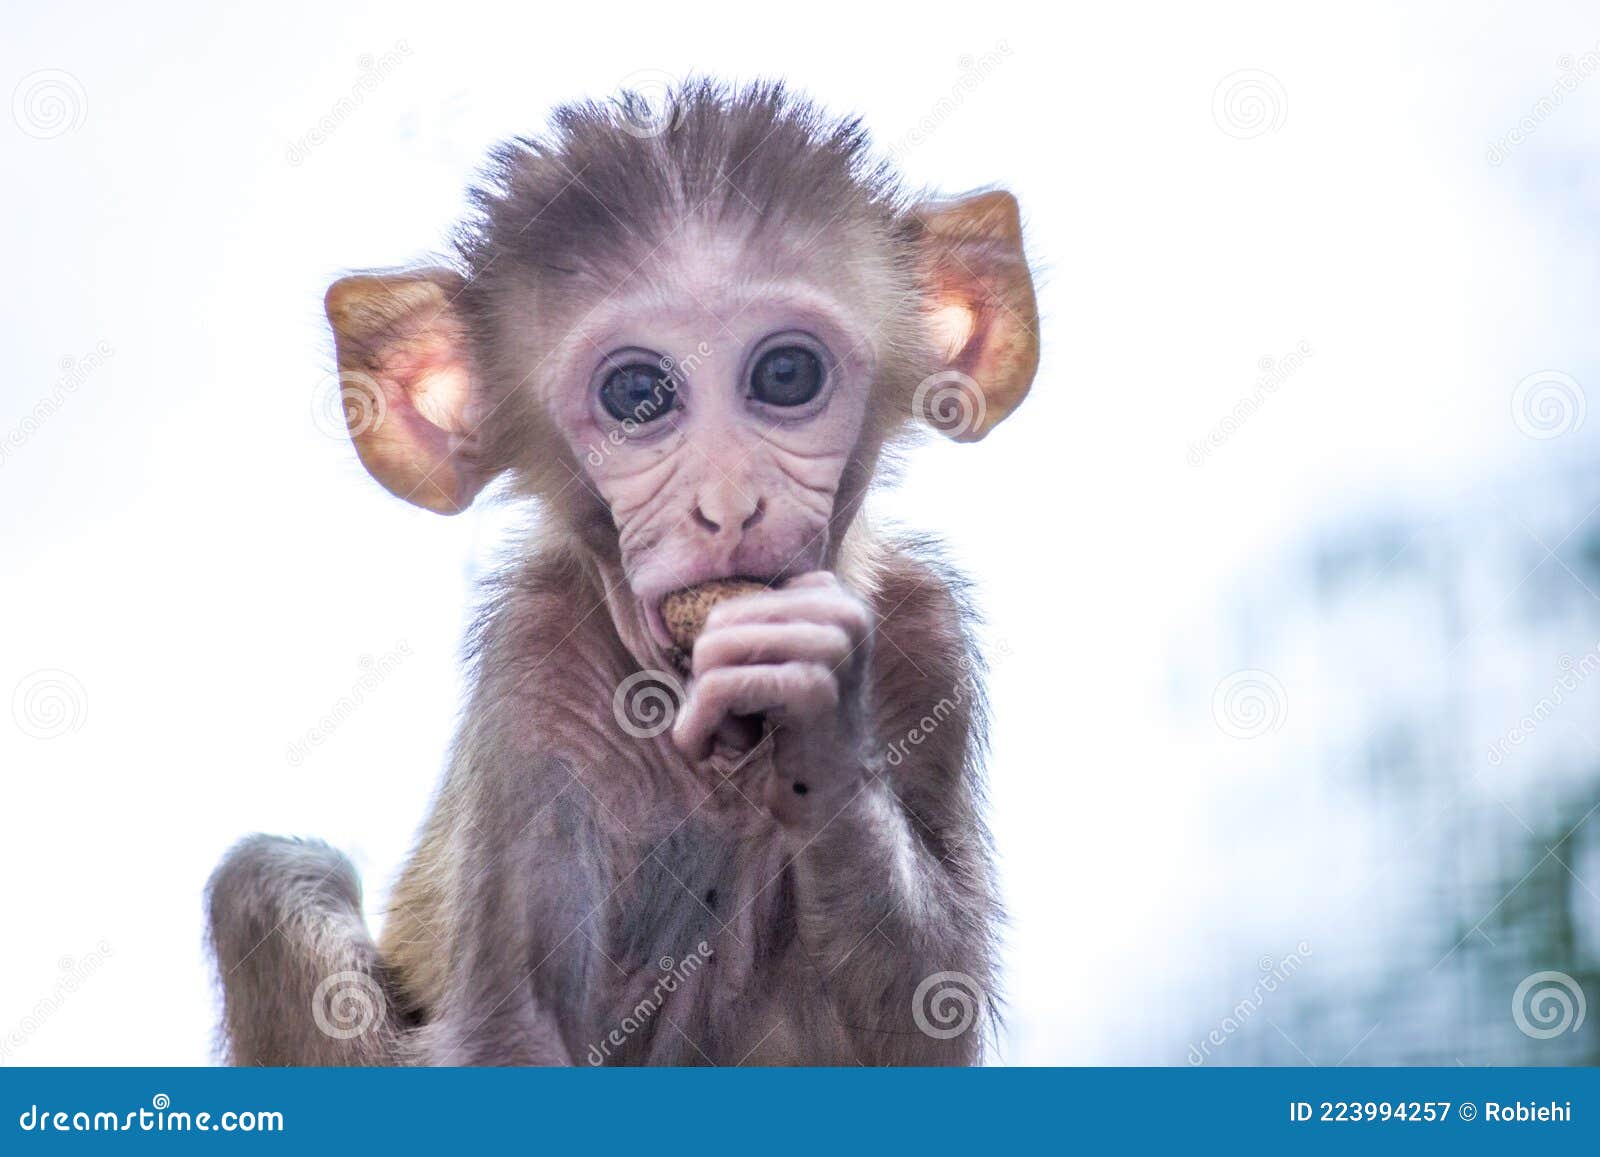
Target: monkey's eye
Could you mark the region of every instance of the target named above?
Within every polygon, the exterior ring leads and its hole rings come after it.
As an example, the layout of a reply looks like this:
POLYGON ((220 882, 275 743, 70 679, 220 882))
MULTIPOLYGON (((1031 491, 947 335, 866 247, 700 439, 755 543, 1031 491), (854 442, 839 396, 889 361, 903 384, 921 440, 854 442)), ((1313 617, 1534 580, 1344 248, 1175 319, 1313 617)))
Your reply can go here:
POLYGON ((605 378, 599 390, 601 404, 611 416, 621 422, 650 423, 670 412, 675 407, 677 383, 659 366, 646 363, 631 363, 613 369, 605 378))
POLYGON ((781 346, 764 353, 752 368, 749 385, 752 397, 767 404, 783 407, 799 406, 814 399, 820 391, 824 380, 823 366, 817 355, 810 350, 800 346, 781 346))

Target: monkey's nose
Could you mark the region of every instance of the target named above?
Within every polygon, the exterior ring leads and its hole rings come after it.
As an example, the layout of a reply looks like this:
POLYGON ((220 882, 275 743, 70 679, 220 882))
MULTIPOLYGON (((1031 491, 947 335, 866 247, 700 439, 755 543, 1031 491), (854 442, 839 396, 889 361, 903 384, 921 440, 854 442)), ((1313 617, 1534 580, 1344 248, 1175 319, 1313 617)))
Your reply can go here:
POLYGON ((728 484, 700 497, 693 510, 693 518, 697 525, 711 534, 720 534, 724 527, 737 526, 741 533, 755 526, 764 516, 766 504, 764 498, 752 499, 733 485, 728 484))

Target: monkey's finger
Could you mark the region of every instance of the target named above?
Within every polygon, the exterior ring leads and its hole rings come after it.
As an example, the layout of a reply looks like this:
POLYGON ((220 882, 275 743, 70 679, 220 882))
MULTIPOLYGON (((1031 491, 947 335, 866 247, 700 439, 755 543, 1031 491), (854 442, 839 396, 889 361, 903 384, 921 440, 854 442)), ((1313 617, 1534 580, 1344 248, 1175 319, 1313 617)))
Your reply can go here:
POLYGON ((846 592, 811 588, 791 591, 787 589, 765 592, 722 603, 713 608, 707 619, 707 628, 711 629, 746 623, 806 622, 835 625, 846 632, 854 642, 865 638, 872 628, 872 615, 864 603, 846 592))
POLYGON ((732 625, 707 630, 696 642, 692 654, 692 670, 702 675, 723 666, 796 662, 813 662, 832 668, 847 658, 853 645, 851 638, 842 628, 832 624, 807 622, 783 623, 758 622, 732 625))
POLYGON ((692 758, 703 758, 709 751, 718 726, 728 715, 746 715, 775 710, 802 717, 812 717, 837 706, 839 689, 830 669, 820 664, 803 663, 777 664, 718 668, 694 680, 686 703, 673 726, 673 738, 680 751, 692 758))

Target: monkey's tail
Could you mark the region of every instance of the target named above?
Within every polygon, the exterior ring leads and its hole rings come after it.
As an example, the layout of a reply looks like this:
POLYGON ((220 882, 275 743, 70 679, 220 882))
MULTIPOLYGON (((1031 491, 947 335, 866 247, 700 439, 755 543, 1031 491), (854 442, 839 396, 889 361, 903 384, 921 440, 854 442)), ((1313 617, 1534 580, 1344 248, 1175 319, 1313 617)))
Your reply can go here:
POLYGON ((391 1065, 405 1063, 406 1021, 362 916, 359 875, 345 856, 322 842, 253 835, 233 846, 213 874, 206 890, 210 945, 221 979, 227 1059, 235 1065, 285 1066, 391 1065))

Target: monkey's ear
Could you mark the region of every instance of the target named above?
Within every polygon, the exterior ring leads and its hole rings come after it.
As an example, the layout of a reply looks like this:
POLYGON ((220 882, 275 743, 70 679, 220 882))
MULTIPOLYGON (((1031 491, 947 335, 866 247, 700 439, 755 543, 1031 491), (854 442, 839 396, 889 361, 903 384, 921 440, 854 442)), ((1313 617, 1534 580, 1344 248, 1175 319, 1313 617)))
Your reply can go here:
POLYGON ((933 332, 947 363, 947 372, 929 380, 940 382, 942 388, 918 390, 920 416, 958 441, 978 441, 1022 402, 1030 387, 1039 361, 1038 314, 1031 275, 1024 255, 1018 204, 1009 192, 996 190, 920 205, 914 212, 923 226, 922 241, 933 332), (954 400, 960 419, 951 423, 943 411, 954 400), (977 397, 952 397, 952 384, 969 394, 975 382, 977 397))
POLYGON ((333 283, 325 296, 325 308, 334 332, 345 414, 362 465, 389 491, 417 505, 446 515, 465 509, 489 478, 473 465, 469 408, 472 398, 472 377, 464 327, 451 302, 464 284, 460 275, 446 269, 425 269, 396 274, 350 276, 333 283))

